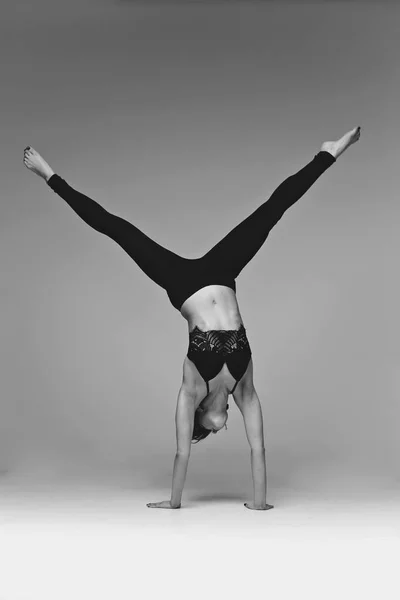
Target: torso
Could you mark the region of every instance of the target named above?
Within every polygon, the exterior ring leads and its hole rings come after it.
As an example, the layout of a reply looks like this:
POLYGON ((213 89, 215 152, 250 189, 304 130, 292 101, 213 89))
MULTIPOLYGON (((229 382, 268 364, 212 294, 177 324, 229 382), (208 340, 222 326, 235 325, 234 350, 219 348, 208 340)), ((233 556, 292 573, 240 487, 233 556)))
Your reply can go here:
POLYGON ((196 326, 203 331, 214 330, 238 330, 243 321, 240 314, 235 292, 229 287, 218 285, 209 285, 197 291, 184 302, 180 310, 181 314, 188 321, 189 331, 193 330, 196 326))
MULTIPOLYGON (((218 285, 211 285, 198 290, 183 303, 180 312, 188 323, 189 332, 193 330, 196 326, 203 331, 216 330, 238 330, 243 322, 240 313, 235 292, 229 287, 218 285)), ((225 364, 219 375, 209 382, 210 386, 210 392, 207 397, 206 384, 193 363, 185 356, 184 367, 184 380, 189 388, 198 390, 198 397, 195 404, 195 408, 202 402, 203 408, 221 412, 225 411, 229 392, 236 383, 225 364)))

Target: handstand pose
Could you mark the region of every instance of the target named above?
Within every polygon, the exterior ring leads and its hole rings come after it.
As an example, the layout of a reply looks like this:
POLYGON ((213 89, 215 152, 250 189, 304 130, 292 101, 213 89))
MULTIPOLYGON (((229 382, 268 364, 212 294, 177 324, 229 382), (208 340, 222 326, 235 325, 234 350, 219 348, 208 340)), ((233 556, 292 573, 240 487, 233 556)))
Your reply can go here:
POLYGON ((27 147, 24 152, 24 163, 27 168, 44 178, 50 187, 92 228, 108 236, 118 243, 150 278, 165 290, 172 304, 188 322, 189 334, 189 346, 183 365, 183 379, 178 396, 175 420, 176 424, 177 450, 174 463, 171 499, 146 505, 152 508, 180 508, 192 442, 198 442, 211 433, 215 433, 226 425, 229 393, 233 397, 243 417, 247 437, 251 450, 251 463, 253 482, 253 500, 245 504, 248 509, 265 510, 273 507, 266 503, 267 484, 262 412, 258 396, 254 387, 252 355, 237 302, 235 279, 261 247, 272 229, 288 208, 301 198, 312 185, 361 134, 358 126, 336 141, 323 143, 320 152, 301 170, 284 181, 265 202, 202 257, 195 259, 184 258, 159 245, 132 224, 120 217, 110 213, 93 200, 70 187, 33 148, 27 147))

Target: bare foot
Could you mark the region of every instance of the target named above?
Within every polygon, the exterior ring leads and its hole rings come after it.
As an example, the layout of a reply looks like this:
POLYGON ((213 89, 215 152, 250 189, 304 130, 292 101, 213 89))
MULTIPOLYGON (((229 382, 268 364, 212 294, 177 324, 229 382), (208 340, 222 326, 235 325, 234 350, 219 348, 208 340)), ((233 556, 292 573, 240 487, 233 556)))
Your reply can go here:
POLYGON ((321 147, 321 151, 325 151, 331 153, 336 159, 351 145, 358 141, 360 137, 360 127, 357 127, 346 133, 343 137, 336 141, 332 141, 324 142, 321 147))
POLYGON ((25 166, 30 170, 43 178, 47 181, 54 173, 54 172, 45 160, 41 156, 38 152, 37 152, 31 147, 29 146, 24 149, 24 157, 23 161, 25 166))

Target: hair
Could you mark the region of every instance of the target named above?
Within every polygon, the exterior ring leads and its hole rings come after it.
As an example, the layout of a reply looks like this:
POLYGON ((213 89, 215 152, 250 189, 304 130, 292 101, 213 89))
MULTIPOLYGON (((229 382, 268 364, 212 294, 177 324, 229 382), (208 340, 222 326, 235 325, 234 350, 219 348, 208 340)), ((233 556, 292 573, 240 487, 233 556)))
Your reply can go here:
POLYGON ((211 430, 209 429, 204 428, 199 422, 199 418, 201 413, 201 411, 197 410, 195 411, 194 420, 194 424, 192 438, 192 443, 197 443, 202 440, 206 438, 211 432, 211 430))
MULTIPOLYGON (((199 418, 202 411, 197 409, 194 416, 194 424, 192 436, 192 443, 197 443, 202 440, 206 438, 212 431, 203 427, 199 422, 199 418)), ((229 404, 227 404, 227 411, 229 408, 229 404)))

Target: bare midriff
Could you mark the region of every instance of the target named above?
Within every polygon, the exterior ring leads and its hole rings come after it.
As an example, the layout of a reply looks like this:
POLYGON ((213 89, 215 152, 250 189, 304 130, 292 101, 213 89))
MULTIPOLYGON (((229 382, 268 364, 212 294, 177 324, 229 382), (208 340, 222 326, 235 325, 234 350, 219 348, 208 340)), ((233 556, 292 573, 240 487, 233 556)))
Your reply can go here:
POLYGON ((197 326, 201 331, 216 330, 238 330, 243 321, 240 314, 235 292, 229 287, 218 285, 209 285, 197 291, 184 302, 180 310, 183 317, 187 320, 190 332, 197 326))

